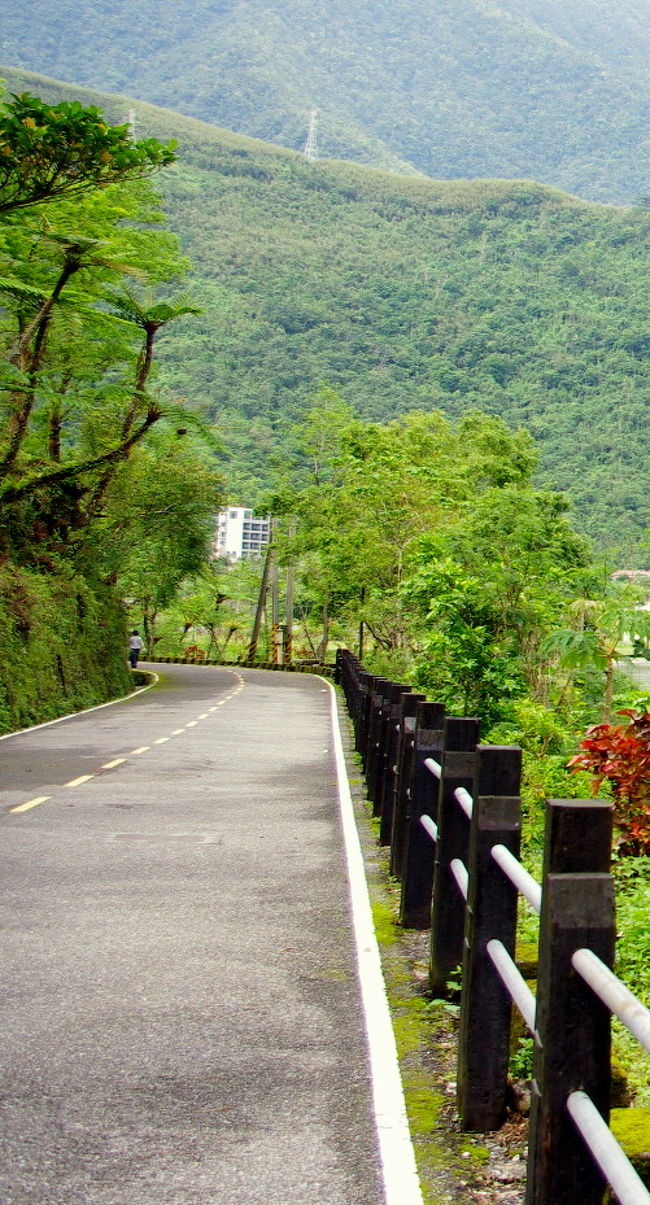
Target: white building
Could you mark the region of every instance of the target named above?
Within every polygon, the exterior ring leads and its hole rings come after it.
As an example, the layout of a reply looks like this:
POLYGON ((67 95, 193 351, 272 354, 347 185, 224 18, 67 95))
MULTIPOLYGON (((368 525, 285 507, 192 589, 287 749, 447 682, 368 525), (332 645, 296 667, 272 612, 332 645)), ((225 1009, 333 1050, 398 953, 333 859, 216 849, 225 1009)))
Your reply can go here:
POLYGON ((218 517, 216 543, 215 550, 217 555, 233 560, 253 555, 260 555, 267 547, 270 537, 270 517, 255 517, 251 509, 232 506, 220 513, 218 517))

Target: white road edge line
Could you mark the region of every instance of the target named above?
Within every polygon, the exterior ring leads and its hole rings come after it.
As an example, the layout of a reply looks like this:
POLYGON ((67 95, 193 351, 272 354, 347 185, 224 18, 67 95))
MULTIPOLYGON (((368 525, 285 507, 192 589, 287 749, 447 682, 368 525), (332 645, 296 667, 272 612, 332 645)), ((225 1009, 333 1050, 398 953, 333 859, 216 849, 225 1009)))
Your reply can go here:
POLYGON ((160 677, 153 671, 146 671, 154 674, 154 681, 137 689, 126 696, 70 714, 30 727, 5 734, 0 736, 1 741, 63 722, 67 720, 115 705, 119 703, 127 702, 156 685, 160 677))
MULTIPOLYGON (((121 703, 130 701, 140 694, 153 688, 159 681, 159 676, 155 671, 147 670, 146 672, 151 673, 154 680, 145 686, 138 688, 130 694, 103 704, 84 709, 78 712, 69 714, 31 727, 0 735, 0 741, 47 727, 56 724, 121 703)), ((232 673, 240 680, 240 685, 234 693, 243 688, 245 682, 236 671, 224 666, 223 668, 232 673)))
POLYGON ((355 819, 340 731, 336 689, 326 679, 322 679, 330 690, 332 727, 340 809, 346 853, 359 976, 369 1053, 375 1119, 383 1173, 386 1205, 424 1205, 409 1126, 395 1039, 375 932, 362 853, 355 819))

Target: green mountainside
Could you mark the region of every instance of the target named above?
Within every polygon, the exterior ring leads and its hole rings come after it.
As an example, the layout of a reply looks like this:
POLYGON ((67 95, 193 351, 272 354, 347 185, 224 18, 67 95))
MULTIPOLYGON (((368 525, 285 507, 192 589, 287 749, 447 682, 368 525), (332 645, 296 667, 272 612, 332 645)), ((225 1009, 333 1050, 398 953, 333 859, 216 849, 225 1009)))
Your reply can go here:
POLYGON ((69 95, 103 104, 109 116, 122 118, 131 105, 141 135, 178 136, 180 162, 160 177, 170 222, 196 267, 191 293, 205 311, 201 317, 180 321, 169 341, 161 340, 160 384, 215 418, 228 452, 231 496, 251 502, 294 458, 290 428, 325 382, 331 384, 365 418, 382 420, 413 409, 439 409, 454 417, 477 407, 530 430, 541 450, 540 480, 569 491, 575 500, 579 525, 601 543, 643 562, 639 546, 650 523, 645 428, 650 392, 650 320, 646 295, 650 266, 650 213, 585 203, 540 184, 522 181, 437 182, 399 176, 336 161, 312 164, 299 155, 135 102, 111 98, 4 70, 11 88, 30 88, 52 102, 69 95))
POLYGON ((318 109, 321 153, 395 171, 421 172, 433 178, 531 177, 593 200, 632 201, 650 189, 650 0, 539 0, 332 0, 316 6, 312 0, 143 0, 59 0, 55 7, 46 0, 4 0, 0 56, 6 63, 146 100, 296 150, 304 144, 310 110, 318 109))

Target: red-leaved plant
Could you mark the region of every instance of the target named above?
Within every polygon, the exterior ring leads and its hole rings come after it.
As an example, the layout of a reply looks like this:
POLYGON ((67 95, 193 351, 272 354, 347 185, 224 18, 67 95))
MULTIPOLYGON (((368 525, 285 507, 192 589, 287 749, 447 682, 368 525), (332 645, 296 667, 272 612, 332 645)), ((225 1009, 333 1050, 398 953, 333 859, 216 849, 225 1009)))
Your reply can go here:
POLYGON ((605 779, 612 787, 614 810, 614 823, 620 834, 618 845, 619 852, 625 855, 650 855, 650 713, 624 709, 616 714, 629 717, 629 722, 618 724, 603 723, 590 727, 580 745, 581 752, 568 762, 570 769, 591 771, 594 775, 594 787, 597 791, 605 779))

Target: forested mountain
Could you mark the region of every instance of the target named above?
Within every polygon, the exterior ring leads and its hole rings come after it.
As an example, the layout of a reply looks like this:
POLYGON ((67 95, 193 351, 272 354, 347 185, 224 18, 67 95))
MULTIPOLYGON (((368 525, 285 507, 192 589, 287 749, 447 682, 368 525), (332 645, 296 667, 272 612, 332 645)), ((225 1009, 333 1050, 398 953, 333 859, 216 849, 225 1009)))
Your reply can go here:
MULTIPOLYGON (((479 408, 530 430, 541 452, 540 479, 569 491, 576 501, 578 524, 605 545, 637 550, 650 523, 646 427, 650 388, 647 280, 650 273, 650 214, 642 209, 621 210, 586 203, 533 182, 438 182, 402 177, 340 162, 309 163, 301 156, 135 102, 136 123, 142 135, 178 136, 180 162, 160 176, 170 223, 196 267, 191 294, 205 313, 176 325, 174 341, 160 343, 162 383, 216 420, 226 449, 231 491, 248 502, 294 462, 289 428, 327 381, 365 418, 383 420, 410 410, 438 408, 453 417, 479 408)), ((38 92, 51 102, 70 95, 104 104, 108 117, 123 119, 131 104, 32 77, 10 75, 9 85, 38 92)))
POLYGON ((296 150, 304 144, 309 112, 318 108, 320 152, 392 170, 422 172, 434 178, 531 177, 594 200, 629 201, 650 190, 650 0, 492 0, 331 0, 317 5, 311 0, 105 0, 59 0, 55 7, 46 0, 4 0, 0 38, 0 60, 106 90, 126 93, 296 150))

